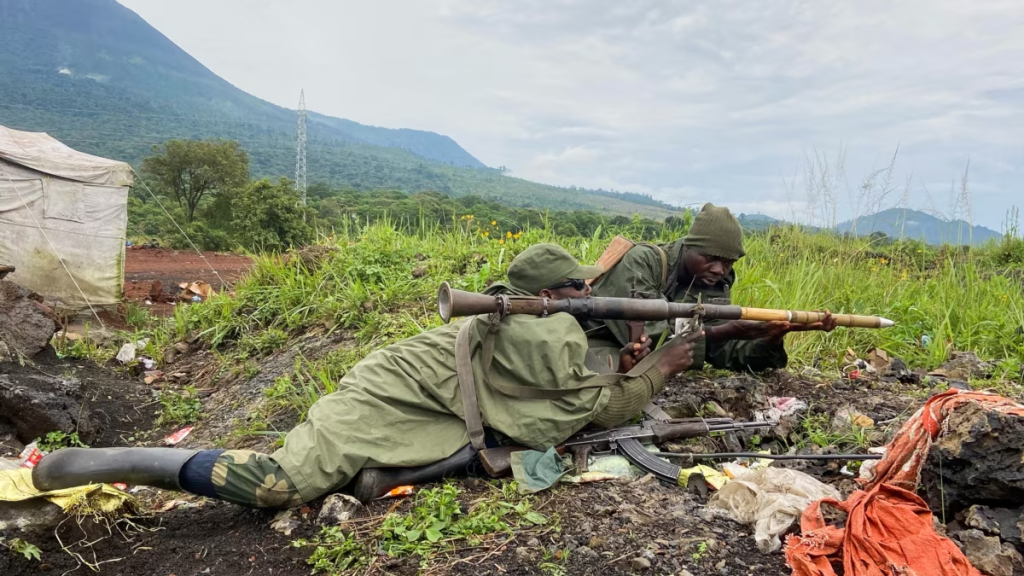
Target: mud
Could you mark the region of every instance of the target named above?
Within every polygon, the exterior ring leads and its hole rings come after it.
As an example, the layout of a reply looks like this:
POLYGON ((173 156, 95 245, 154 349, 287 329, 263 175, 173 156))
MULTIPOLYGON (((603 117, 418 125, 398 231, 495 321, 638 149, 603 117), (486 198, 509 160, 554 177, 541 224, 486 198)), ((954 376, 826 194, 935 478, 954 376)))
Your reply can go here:
POLYGON ((78 432, 83 442, 97 447, 129 445, 143 438, 152 427, 157 403, 151 390, 135 378, 120 374, 86 361, 63 360, 57 357, 52 348, 48 348, 26 365, 0 363, 0 456, 12 457, 18 454, 25 444, 52 431, 78 432))

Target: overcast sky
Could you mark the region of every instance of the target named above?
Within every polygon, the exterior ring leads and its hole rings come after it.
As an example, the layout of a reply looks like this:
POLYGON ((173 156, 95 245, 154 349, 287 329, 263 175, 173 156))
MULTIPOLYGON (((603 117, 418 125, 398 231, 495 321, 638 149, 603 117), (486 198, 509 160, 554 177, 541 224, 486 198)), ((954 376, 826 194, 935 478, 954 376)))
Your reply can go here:
POLYGON ((950 215, 969 213, 955 202, 969 158, 968 186, 975 222, 1000 230, 1007 207, 1022 202, 1018 168, 1024 158, 1024 4, 1018 0, 784 1, 502 0, 218 0, 120 0, 221 77, 258 97, 294 109, 302 87, 310 109, 372 125, 425 129, 449 135, 488 166, 506 165, 516 176, 547 183, 642 192, 677 205, 714 201, 740 212, 762 212, 785 218, 830 220, 829 187, 841 219, 877 205, 894 206, 909 189, 909 205, 950 215), (898 145, 900 150, 883 199, 884 173, 875 178, 874 192, 860 192, 871 171, 887 167, 898 145), (828 161, 829 175, 807 178, 815 157, 828 161))

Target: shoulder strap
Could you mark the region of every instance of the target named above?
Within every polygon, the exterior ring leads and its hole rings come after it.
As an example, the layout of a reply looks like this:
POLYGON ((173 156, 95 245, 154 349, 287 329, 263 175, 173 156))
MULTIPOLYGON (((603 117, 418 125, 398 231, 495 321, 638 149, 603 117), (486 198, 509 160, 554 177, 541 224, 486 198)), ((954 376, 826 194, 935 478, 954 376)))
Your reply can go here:
POLYGON ((478 450, 482 450, 486 447, 484 430, 476 392, 469 338, 474 320, 470 319, 461 326, 457 334, 455 346, 456 370, 463 405, 464 417, 472 446, 478 450))
POLYGON ((646 246, 655 249, 659 254, 661 259, 662 267, 661 284, 659 285, 663 287, 666 285, 668 274, 668 261, 666 252, 659 246, 649 243, 641 243, 640 246, 646 246))

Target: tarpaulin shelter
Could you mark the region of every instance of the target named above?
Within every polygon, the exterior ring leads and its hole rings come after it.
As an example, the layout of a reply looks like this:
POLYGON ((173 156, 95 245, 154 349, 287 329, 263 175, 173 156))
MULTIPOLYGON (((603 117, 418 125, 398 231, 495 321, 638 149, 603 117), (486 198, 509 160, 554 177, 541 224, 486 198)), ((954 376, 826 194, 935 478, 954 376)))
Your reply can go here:
POLYGON ((79 309, 88 305, 110 305, 120 301, 122 293, 128 191, 133 182, 133 171, 127 163, 103 158, 76 151, 44 133, 23 132, 0 126, 0 264, 14 265, 17 270, 6 279, 41 294, 48 303, 79 309))

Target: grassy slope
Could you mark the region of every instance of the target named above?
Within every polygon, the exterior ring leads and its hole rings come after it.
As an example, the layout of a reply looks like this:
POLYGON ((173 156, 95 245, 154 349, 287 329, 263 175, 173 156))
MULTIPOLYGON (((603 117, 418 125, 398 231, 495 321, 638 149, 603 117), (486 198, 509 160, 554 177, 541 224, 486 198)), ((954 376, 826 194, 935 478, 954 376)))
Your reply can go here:
MULTIPOLYGON (((1024 292, 1019 275, 1004 273, 987 264, 989 253, 977 252, 969 259, 957 252, 911 244, 890 246, 884 253, 864 240, 842 240, 832 235, 809 235, 790 228, 748 239, 748 256, 739 263, 735 300, 742 305, 799 309, 828 308, 832 311, 882 315, 898 322, 895 328, 876 330, 840 328, 830 334, 814 333, 794 334, 786 338, 793 368, 814 364, 829 372, 841 369, 841 357, 849 347, 862 356, 876 346, 906 360, 911 367, 935 368, 955 350, 973 350, 983 357, 1000 361, 1000 376, 1015 376, 1024 360, 1024 292), (921 345, 921 335, 930 336, 928 346, 921 345)), ((359 344, 318 363, 297 369, 292 387, 285 383, 300 408, 307 406, 320 394, 332 391, 334 384, 352 364, 376 348, 439 325, 434 297, 439 283, 447 280, 460 289, 479 291, 490 281, 502 279, 513 256, 535 242, 557 242, 569 248, 581 261, 594 262, 615 230, 597 239, 556 237, 544 230, 529 230, 518 240, 501 243, 458 231, 404 235, 381 224, 348 231, 340 238, 326 241, 333 248, 312 270, 294 258, 285 264, 278 258, 260 258, 251 276, 237 286, 235 296, 223 295, 197 306, 177 308, 175 334, 156 335, 164 343, 197 331, 211 344, 238 341, 244 350, 261 350, 301 332, 328 327, 352 332, 359 344), (425 275, 414 279, 413 270, 425 266, 425 275)))

